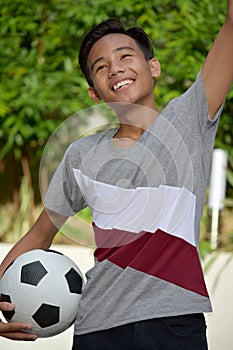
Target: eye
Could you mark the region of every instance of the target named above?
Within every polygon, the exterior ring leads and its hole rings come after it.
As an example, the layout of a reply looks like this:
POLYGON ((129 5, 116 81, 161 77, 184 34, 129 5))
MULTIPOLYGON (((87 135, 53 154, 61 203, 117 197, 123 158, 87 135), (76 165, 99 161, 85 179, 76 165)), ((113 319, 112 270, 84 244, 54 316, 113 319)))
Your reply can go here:
POLYGON ((127 54, 123 54, 121 58, 122 59, 129 58, 127 57, 132 57, 132 55, 128 53, 127 54))
POLYGON ((106 65, 104 64, 101 65, 96 68, 96 74, 99 70, 100 71, 106 68, 106 65))

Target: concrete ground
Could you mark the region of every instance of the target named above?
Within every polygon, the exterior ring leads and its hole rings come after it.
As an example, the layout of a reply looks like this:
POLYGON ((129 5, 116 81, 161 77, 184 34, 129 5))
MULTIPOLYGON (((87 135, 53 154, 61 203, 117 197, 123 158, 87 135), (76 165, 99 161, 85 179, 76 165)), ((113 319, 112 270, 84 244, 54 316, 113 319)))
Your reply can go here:
MULTIPOLYGON (((233 350, 233 334, 232 330, 233 320, 233 254, 227 253, 222 253, 217 255, 213 254, 203 263, 205 267, 209 267, 205 273, 207 285, 211 297, 214 310, 214 313, 206 316, 208 335, 209 350, 233 350)), ((0 349, 5 350, 25 350, 29 349, 38 350, 49 350, 53 349, 60 350, 71 350, 73 328, 71 328, 59 335, 50 338, 40 339, 32 343, 11 341, 0 337, 0 349)), ((72 246, 54 245, 53 249, 60 251, 68 256, 77 263, 84 275, 89 268, 93 266, 93 261, 92 250, 89 248, 72 246)), ((9 250, 10 246, 6 244, 0 244, 0 262, 9 250)))

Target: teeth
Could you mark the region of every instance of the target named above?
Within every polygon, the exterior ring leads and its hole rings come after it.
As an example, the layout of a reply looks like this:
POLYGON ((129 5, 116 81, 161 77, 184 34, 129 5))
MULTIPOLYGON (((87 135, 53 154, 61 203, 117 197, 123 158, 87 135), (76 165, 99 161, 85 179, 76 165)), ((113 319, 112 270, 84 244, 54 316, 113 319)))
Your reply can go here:
POLYGON ((130 79, 125 79, 127 80, 123 80, 119 82, 113 86, 114 91, 115 91, 122 87, 123 86, 127 85, 132 83, 132 80, 130 79))

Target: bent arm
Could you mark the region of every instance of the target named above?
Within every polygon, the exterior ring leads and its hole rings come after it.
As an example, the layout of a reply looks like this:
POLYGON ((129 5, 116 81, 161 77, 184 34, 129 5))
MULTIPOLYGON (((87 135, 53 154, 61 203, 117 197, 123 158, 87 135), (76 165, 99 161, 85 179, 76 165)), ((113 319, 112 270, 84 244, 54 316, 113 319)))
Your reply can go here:
MULTIPOLYGON (((51 212, 49 212, 44 209, 35 223, 26 235, 15 244, 11 250, 7 255, 3 261, 0 267, 0 278, 9 264, 21 254, 27 251, 34 249, 48 249, 50 246, 55 235, 58 231, 67 218, 56 214, 51 212)), ((0 336, 4 337, 8 339, 16 340, 33 341, 37 339, 37 335, 30 333, 23 332, 29 330, 33 327, 28 324, 12 322, 13 323, 5 323, 0 320, 0 336)), ((0 311, 9 311, 14 309, 15 307, 12 303, 0 302, 0 311)))
POLYGON ((233 81, 233 0, 228 0, 228 8, 225 22, 223 26, 218 34, 208 55, 202 69, 202 75, 208 103, 208 107, 210 118, 212 119, 221 105, 225 99, 233 81))
POLYGON ((9 264, 16 258, 21 254, 27 251, 34 249, 48 249, 52 243, 54 237, 67 218, 44 209, 35 223, 26 235, 19 240, 13 247, 7 255, 3 261, 0 267, 0 278, 9 264))

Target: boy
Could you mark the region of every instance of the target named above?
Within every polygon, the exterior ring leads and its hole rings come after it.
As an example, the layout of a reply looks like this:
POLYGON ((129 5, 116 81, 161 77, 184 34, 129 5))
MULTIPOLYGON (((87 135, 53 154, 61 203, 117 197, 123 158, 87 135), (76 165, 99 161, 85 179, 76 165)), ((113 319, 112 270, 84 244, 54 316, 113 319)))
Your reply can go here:
MULTIPOLYGON (((88 95, 97 103, 102 100, 114 109, 119 119, 119 127, 76 141, 67 151, 53 178, 46 196, 45 209, 29 232, 13 248, 2 263, 1 274, 9 263, 22 252, 37 248, 48 248, 59 228, 69 216, 73 215, 87 205, 91 206, 93 217, 93 227, 97 244, 95 252, 96 264, 87 274, 87 280, 76 321, 73 349, 112 349, 185 349, 194 350, 207 349, 205 325, 203 312, 211 312, 211 307, 201 269, 197 247, 199 236, 199 229, 208 177, 215 134, 222 104, 231 86, 233 78, 233 1, 229 0, 226 20, 195 82, 187 92, 171 102, 161 113, 157 111, 153 95, 154 81, 160 74, 160 64, 154 57, 150 41, 142 29, 134 28, 125 31, 118 20, 108 20, 91 31, 84 40, 80 52, 79 60, 81 68, 89 84, 88 95)), ((11 339, 35 340, 37 335, 21 333, 25 326, 0 324, 0 334, 11 339)))

